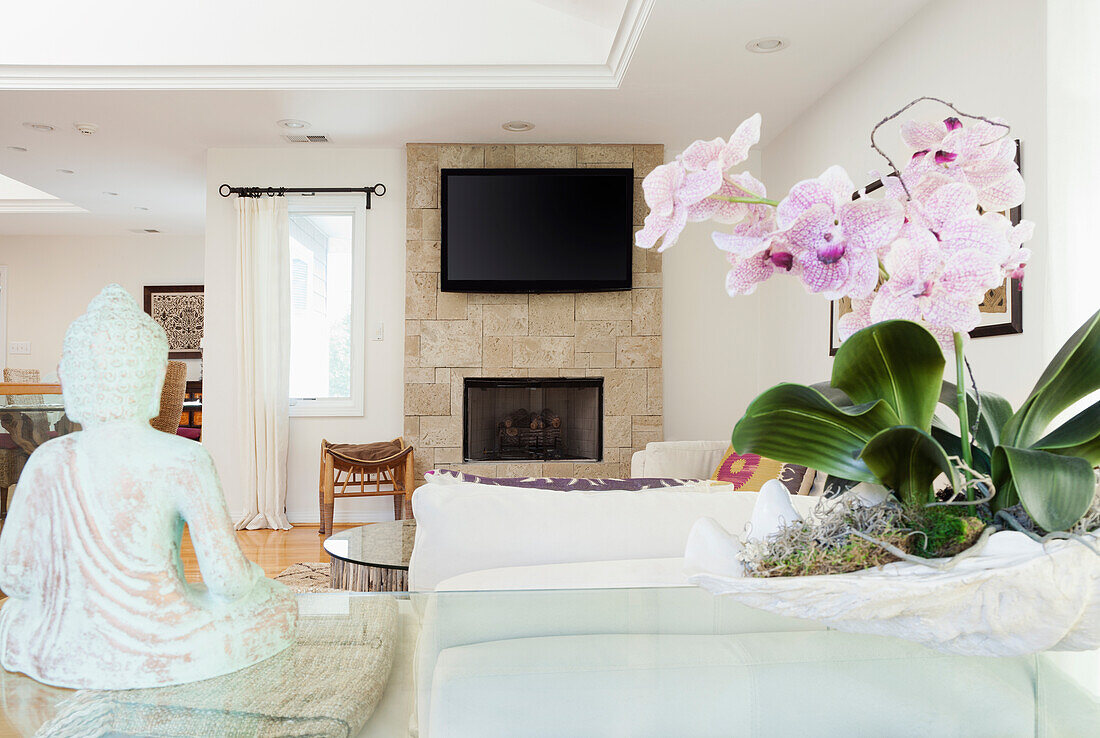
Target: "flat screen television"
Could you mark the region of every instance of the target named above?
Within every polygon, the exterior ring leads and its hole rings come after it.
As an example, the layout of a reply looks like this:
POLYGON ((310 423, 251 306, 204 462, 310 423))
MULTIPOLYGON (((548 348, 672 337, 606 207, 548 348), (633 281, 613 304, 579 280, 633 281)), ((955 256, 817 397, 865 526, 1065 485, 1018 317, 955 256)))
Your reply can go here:
POLYGON ((633 176, 632 169, 442 169, 441 174, 441 289, 446 292, 571 292, 625 290, 632 288, 633 176))

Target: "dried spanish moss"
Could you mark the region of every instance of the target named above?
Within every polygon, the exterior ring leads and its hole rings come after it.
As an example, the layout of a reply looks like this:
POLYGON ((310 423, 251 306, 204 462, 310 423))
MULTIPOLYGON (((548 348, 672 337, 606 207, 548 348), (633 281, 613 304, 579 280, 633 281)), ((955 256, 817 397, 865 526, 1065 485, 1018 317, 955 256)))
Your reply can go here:
MULTIPOLYGON (((794 576, 845 573, 887 564, 900 560, 926 562, 919 555, 930 543, 928 534, 921 527, 927 527, 929 512, 906 510, 894 502, 869 507, 853 495, 847 494, 833 500, 823 500, 804 520, 788 526, 766 540, 747 542, 741 558, 750 577, 794 576)), ((962 533, 956 532, 945 555, 951 555, 970 546, 980 534, 983 526, 975 520, 976 525, 963 526, 962 533)), ((950 513, 951 520, 965 520, 950 513)), ((934 515, 947 516, 946 511, 934 515)))

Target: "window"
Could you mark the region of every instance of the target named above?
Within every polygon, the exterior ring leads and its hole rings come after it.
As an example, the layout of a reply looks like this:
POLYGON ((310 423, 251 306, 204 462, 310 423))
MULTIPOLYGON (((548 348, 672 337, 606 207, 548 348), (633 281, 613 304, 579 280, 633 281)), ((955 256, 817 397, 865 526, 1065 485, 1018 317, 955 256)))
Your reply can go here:
POLYGON ((359 197, 316 197, 296 198, 289 203, 289 267, 291 314, 290 410, 291 416, 358 415, 363 414, 365 269, 365 202, 359 197))

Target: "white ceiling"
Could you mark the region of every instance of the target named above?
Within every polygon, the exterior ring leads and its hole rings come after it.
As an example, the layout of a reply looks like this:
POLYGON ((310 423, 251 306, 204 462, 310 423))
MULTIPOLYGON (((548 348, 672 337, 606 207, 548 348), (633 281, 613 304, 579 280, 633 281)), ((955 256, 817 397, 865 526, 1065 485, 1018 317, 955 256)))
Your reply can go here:
POLYGON ((68 23, 57 23, 57 7, 47 3, 17 3, 5 9, 5 30, 0 29, 0 65, 85 66, 128 65, 157 66, 343 66, 577 64, 605 62, 628 0, 407 0, 403 2, 365 2, 357 0, 266 0, 262 3, 209 0, 151 4, 146 0, 106 0, 94 3, 70 3, 68 23))
MULTIPOLYGON (((311 122, 309 133, 325 133, 336 146, 400 146, 410 141, 599 142, 656 142, 668 144, 671 154, 694 139, 728 135, 742 119, 759 110, 764 116, 764 144, 861 62, 925 4, 925 0, 656 0, 631 55, 623 55, 621 84, 613 89, 105 90, 0 90, 0 173, 87 209, 88 213, 40 214, 0 213, 0 234, 118 234, 132 229, 157 228, 168 233, 201 234, 204 226, 204 155, 208 148, 303 146, 284 142, 275 121, 293 117, 311 122), (749 54, 744 43, 761 36, 783 36, 791 47, 777 54, 749 54), (501 131, 501 123, 514 118, 536 123, 532 132, 517 134, 501 131), (40 134, 21 125, 29 121, 54 124, 54 132, 40 134), (95 136, 81 135, 72 125, 87 122, 100 126, 95 136), (27 152, 11 151, 7 146, 26 146, 27 152), (73 175, 56 173, 59 168, 75 170, 73 175)), ((543 7, 573 18, 560 24, 607 29, 615 12, 620 22, 635 0, 521 0, 531 18, 543 7)), ((428 37, 415 22, 388 29, 390 53, 406 53, 428 37)), ((609 38, 593 31, 591 49, 609 38)), ((543 71, 549 76, 562 65, 548 64, 543 71)), ((567 53, 584 54, 581 43, 567 53)))

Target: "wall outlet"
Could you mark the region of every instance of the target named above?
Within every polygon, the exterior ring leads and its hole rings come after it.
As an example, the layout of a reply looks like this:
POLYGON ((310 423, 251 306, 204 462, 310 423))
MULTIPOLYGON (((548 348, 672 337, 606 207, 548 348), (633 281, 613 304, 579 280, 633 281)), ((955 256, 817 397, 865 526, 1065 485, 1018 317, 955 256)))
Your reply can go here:
POLYGON ((378 322, 373 325, 372 332, 372 341, 384 341, 384 323, 378 322))
POLYGON ((32 353, 31 348, 31 342, 27 341, 11 341, 8 346, 8 353, 11 355, 29 355, 32 353))

